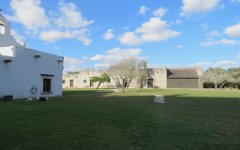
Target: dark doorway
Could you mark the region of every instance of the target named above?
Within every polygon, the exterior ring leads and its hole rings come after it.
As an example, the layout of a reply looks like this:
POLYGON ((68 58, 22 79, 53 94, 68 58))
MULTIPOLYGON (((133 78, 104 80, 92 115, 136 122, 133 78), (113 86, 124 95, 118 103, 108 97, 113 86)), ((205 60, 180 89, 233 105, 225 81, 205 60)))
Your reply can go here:
POLYGON ((50 93, 51 91, 51 79, 45 78, 43 78, 43 92, 46 93, 50 93))
POLYGON ((94 83, 91 79, 90 81, 90 87, 93 87, 94 85, 94 83))
POLYGON ((148 88, 153 88, 153 79, 148 79, 148 88))
POLYGON ((70 87, 73 87, 74 83, 74 81, 72 80, 70 80, 70 87))

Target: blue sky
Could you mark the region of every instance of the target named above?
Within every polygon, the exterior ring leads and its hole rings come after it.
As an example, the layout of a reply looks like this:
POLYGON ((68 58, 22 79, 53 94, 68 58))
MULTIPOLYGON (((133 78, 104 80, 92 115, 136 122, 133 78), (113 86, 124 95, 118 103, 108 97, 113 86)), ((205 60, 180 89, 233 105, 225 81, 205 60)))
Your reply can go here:
POLYGON ((6 18, 10 21, 13 29, 12 33, 18 41, 25 41, 29 48, 35 49, 63 56, 65 57, 65 70, 74 70, 86 68, 104 68, 120 59, 133 56, 140 60, 145 59, 148 63, 150 67, 194 67, 199 66, 203 68, 214 67, 240 67, 240 0, 177 0, 173 2, 165 0, 123 0, 119 1, 107 0, 95 1, 97 0, 58 0, 54 1, 44 0, 1 0, 0 5, 6 18))

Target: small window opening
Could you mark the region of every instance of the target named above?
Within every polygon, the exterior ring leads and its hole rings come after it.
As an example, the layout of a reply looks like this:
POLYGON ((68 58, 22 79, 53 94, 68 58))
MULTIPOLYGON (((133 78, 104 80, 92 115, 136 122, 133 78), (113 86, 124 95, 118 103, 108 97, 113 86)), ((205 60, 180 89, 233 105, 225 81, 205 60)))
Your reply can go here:
POLYGON ((0 33, 4 35, 5 35, 5 26, 4 25, 0 23, 0 33))
POLYGON ((74 81, 72 80, 70 80, 70 87, 73 87, 74 83, 74 81))

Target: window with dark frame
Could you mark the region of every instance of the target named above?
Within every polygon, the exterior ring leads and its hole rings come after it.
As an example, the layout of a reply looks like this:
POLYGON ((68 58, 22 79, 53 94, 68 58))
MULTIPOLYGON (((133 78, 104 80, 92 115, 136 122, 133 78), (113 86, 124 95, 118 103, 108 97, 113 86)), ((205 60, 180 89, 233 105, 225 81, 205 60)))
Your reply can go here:
POLYGON ((51 79, 47 78, 43 78, 43 92, 46 93, 50 93, 51 91, 51 79))
POLYGON ((70 87, 73 87, 74 81, 72 80, 70 80, 70 87))
POLYGON ((63 80, 62 83, 65 84, 65 80, 63 80))

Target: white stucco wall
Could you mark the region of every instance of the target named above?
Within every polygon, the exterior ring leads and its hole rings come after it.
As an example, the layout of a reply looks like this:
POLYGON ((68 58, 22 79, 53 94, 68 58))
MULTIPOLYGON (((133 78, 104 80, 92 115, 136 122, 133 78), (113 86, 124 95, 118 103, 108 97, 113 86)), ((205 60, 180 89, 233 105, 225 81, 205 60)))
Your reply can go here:
POLYGON ((5 47, 15 45, 22 47, 26 47, 24 43, 20 44, 11 36, 11 27, 7 20, 0 14, 0 24, 2 24, 1 27, 1 31, 2 31, 4 32, 0 32, 0 47, 5 47))
POLYGON ((13 57, 5 56, 0 55, 0 97, 8 95, 13 95, 14 99, 19 98, 26 98, 30 96, 29 90, 31 86, 35 86, 39 89, 36 96, 62 96, 62 79, 63 63, 57 60, 63 60, 63 57, 45 53, 39 51, 28 49, 23 47, 15 46, 11 46, 13 47, 4 48, 5 52, 7 50, 11 51, 15 54, 13 57), (42 93, 43 87, 42 78, 41 74, 53 75, 52 79, 52 83, 51 92, 53 93, 45 94, 42 93), (8 59, 13 61, 7 64, 3 61, 8 59), (40 58, 35 58, 34 55, 40 55, 40 58))
POLYGON ((15 57, 15 47, 14 46, 11 46, 7 47, 0 47, 0 56, 6 56, 11 57, 15 57))

